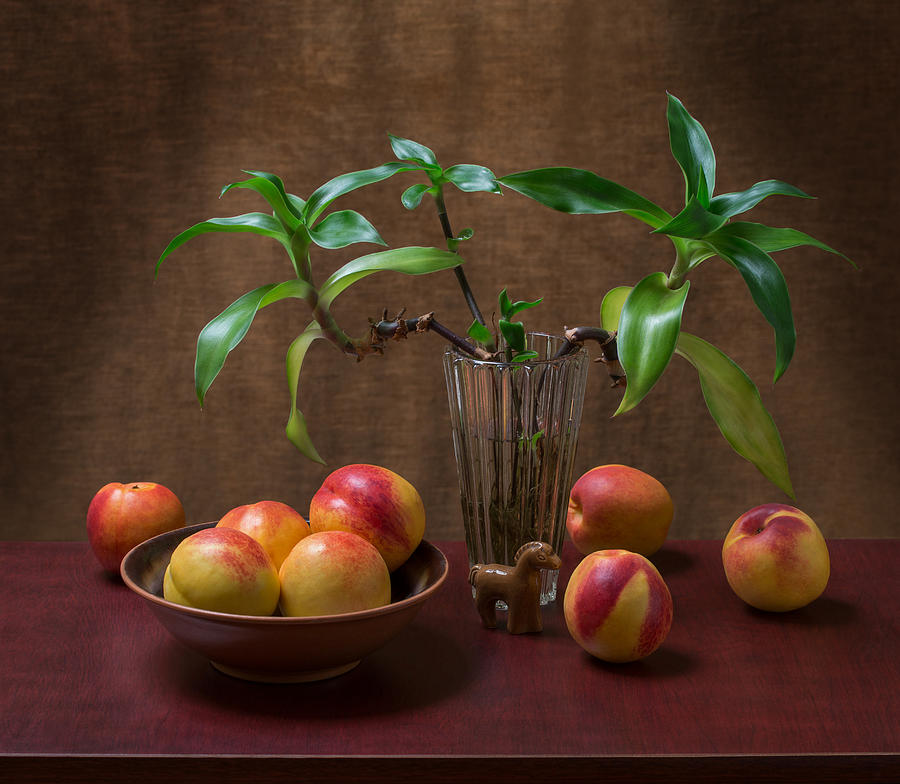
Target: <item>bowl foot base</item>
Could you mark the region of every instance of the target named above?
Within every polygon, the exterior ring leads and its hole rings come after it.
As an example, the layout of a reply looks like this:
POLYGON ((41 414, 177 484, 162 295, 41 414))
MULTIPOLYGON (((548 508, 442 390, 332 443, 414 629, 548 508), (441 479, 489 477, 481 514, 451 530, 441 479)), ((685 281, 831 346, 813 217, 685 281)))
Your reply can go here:
POLYGON ((338 676, 350 671, 359 664, 359 660, 347 664, 315 670, 281 673, 241 669, 211 661, 212 667, 227 675, 244 680, 266 683, 294 683, 318 681, 338 676))

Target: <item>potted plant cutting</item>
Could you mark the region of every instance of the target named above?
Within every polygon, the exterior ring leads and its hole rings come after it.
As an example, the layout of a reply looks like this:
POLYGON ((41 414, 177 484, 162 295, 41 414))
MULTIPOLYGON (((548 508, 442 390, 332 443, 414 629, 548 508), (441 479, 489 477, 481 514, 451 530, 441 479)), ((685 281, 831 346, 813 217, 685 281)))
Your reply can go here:
MULTIPOLYGON (((803 244, 844 256, 802 231, 735 219, 766 198, 777 195, 810 198, 802 190, 779 180, 763 180, 740 192, 715 194, 716 160, 706 131, 675 96, 667 95, 667 119, 671 150, 685 181, 684 207, 673 214, 633 191, 590 171, 566 167, 538 168, 497 177, 486 166, 463 163, 443 168, 430 148, 408 139, 389 136, 396 160, 329 180, 304 199, 287 192, 281 179, 270 172, 246 171, 250 178, 224 186, 220 196, 235 188, 254 190, 272 210, 201 221, 175 237, 161 254, 155 271, 172 251, 199 235, 212 232, 249 232, 277 240, 285 249, 294 273, 287 281, 265 284, 241 296, 202 328, 197 341, 194 385, 200 405, 230 352, 242 341, 259 310, 287 298, 302 299, 310 309, 310 321, 289 346, 286 359, 290 404, 286 436, 308 458, 323 464, 298 405, 299 375, 310 344, 323 339, 356 360, 383 352, 387 341, 427 332, 437 333, 446 349, 444 359, 468 550, 471 562, 510 562, 519 545, 538 538, 560 547, 585 383, 587 341, 596 342, 614 387, 625 388, 616 415, 636 407, 660 378, 675 353, 695 367, 707 407, 718 428, 737 453, 754 464, 767 479, 793 498, 793 490, 779 433, 750 377, 719 348, 680 329, 693 271, 708 258, 720 258, 739 271, 757 307, 774 330, 776 353, 775 382, 787 370, 796 340, 787 284, 771 254, 803 244), (542 301, 511 300, 505 288, 497 298, 497 323, 486 320, 464 272, 460 247, 474 235, 470 228, 455 234, 446 209, 445 190, 449 184, 464 192, 502 193, 505 188, 549 208, 571 214, 626 213, 672 241, 676 256, 669 271, 652 271, 631 287, 616 287, 599 297, 600 324, 570 328, 555 336, 529 334, 517 316, 542 301), (352 338, 335 319, 330 306, 344 290, 381 270, 417 276, 452 269, 473 320, 466 330, 449 327, 427 310, 417 316, 370 319, 364 335, 352 338), (402 174, 415 174, 421 179, 402 191, 401 204, 412 211, 428 200, 435 206, 445 247, 399 247, 363 255, 341 266, 320 283, 313 273, 312 253, 362 243, 386 244, 372 224, 356 211, 331 209, 340 196, 402 174)), ((543 599, 553 598, 555 585, 548 585, 543 599)))

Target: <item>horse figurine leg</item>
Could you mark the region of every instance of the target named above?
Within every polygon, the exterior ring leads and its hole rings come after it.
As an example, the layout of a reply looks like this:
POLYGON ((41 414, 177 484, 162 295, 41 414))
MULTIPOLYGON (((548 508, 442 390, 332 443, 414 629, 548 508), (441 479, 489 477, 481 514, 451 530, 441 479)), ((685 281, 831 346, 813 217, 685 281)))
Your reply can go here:
POLYGON ((483 579, 489 574, 484 571, 487 567, 482 564, 477 564, 470 569, 469 582, 475 589, 475 603, 483 624, 487 628, 496 628, 497 623, 496 616, 496 595, 489 589, 488 580, 483 579))

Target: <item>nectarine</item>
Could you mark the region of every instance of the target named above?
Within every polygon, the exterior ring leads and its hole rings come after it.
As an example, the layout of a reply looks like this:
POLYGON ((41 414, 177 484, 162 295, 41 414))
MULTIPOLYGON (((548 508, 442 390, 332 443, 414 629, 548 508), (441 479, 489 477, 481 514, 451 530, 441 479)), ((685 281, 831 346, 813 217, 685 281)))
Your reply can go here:
POLYGON ((571 490, 566 525, 573 543, 580 552, 586 555, 598 550, 623 549, 649 556, 656 552, 665 541, 674 513, 673 502, 666 488, 652 476, 632 467, 614 464, 596 467, 585 473, 576 481, 571 490))
POLYGON ((363 464, 346 465, 331 473, 313 497, 310 506, 310 528, 312 533, 333 530, 349 531, 362 537, 376 547, 384 559, 390 571, 394 571, 406 561, 422 540, 425 528, 425 512, 421 497, 413 485, 401 476, 383 467, 363 464))
POLYGON ((391 599, 391 582, 387 566, 377 549, 362 537, 346 531, 322 531, 304 538, 293 548, 283 563, 280 570, 281 592, 280 607, 285 616, 313 616, 337 614, 365 610, 389 604, 391 599))
POLYGON ((824 591, 830 575, 830 561, 826 542, 817 525, 807 514, 792 506, 777 503, 758 506, 741 515, 733 524, 724 541, 722 552, 723 565, 728 583, 738 596, 752 606, 762 610, 781 612, 797 609, 810 603, 824 591))
POLYGON ((654 565, 641 555, 626 550, 604 550, 587 555, 576 567, 566 587, 563 606, 567 627, 574 640, 591 655, 608 662, 628 662, 646 657, 660 646, 669 633, 673 615, 673 603, 668 587, 654 565))
POLYGON ((273 614, 277 606, 280 593, 278 574, 269 557, 258 542, 244 532, 229 528, 212 527, 198 531, 181 541, 173 552, 164 576, 164 598, 189 607, 226 613, 263 616, 273 614))
POLYGON ((265 500, 252 504, 239 506, 226 513, 219 521, 217 526, 236 529, 248 534, 260 543, 271 559, 277 571, 295 544, 310 533, 307 521, 291 506, 277 501, 265 500))
POLYGON ((94 496, 87 511, 87 532, 91 548, 104 569, 112 573, 118 574, 121 562, 129 550, 152 537, 185 525, 185 514, 183 506, 177 496, 165 486, 152 482, 135 482, 127 483, 111 482, 102 487, 94 496))

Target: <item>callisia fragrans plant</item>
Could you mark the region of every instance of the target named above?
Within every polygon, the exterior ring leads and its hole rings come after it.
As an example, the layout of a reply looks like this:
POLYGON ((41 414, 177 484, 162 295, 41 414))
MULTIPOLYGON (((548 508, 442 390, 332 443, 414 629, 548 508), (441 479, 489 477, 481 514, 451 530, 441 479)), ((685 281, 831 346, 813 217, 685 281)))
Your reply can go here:
POLYGON ((757 307, 775 333, 775 381, 787 370, 795 349, 796 336, 787 284, 771 254, 806 244, 834 254, 838 252, 797 229, 773 227, 736 218, 770 196, 810 197, 794 185, 769 178, 739 192, 715 194, 716 159, 706 131, 675 96, 668 95, 667 118, 671 150, 685 181, 685 205, 674 214, 633 191, 588 170, 565 167, 540 168, 497 177, 487 167, 471 164, 440 166, 431 148, 405 138, 389 136, 396 160, 369 169, 338 175, 315 190, 305 199, 287 192, 281 179, 270 172, 246 171, 250 178, 227 185, 221 195, 236 188, 256 191, 272 210, 202 221, 175 237, 161 255, 156 269, 173 250, 198 235, 211 232, 251 232, 277 241, 285 248, 293 274, 288 280, 266 284, 241 296, 202 329, 197 342, 195 385, 200 405, 230 352, 239 345, 259 311, 283 299, 301 299, 309 309, 310 321, 288 347, 286 361, 290 406, 286 431, 288 437, 306 457, 322 463, 297 404, 301 366, 311 344, 322 338, 355 359, 384 352, 387 341, 431 331, 463 352, 484 360, 525 363, 532 359, 519 313, 538 304, 541 299, 513 301, 504 289, 498 299, 500 317, 495 329, 483 315, 463 271, 460 247, 473 236, 473 230, 452 231, 444 195, 448 184, 461 191, 501 194, 505 188, 555 210, 573 214, 625 213, 672 240, 676 256, 671 270, 650 272, 633 286, 618 286, 596 299, 601 324, 574 327, 564 331, 565 343, 559 352, 573 351, 588 340, 597 342, 614 386, 625 387, 617 415, 634 408, 649 393, 676 353, 695 367, 710 415, 732 447, 792 498, 793 490, 779 433, 753 382, 735 362, 713 344, 680 329, 692 276, 706 259, 719 258, 738 271, 757 307), (473 321, 465 330, 450 329, 427 310, 420 316, 370 319, 361 337, 351 337, 334 318, 330 306, 348 287, 381 270, 417 276, 453 269, 473 321), (360 256, 327 275, 323 281, 313 273, 312 252, 359 244, 387 245, 372 224, 357 211, 329 209, 339 197, 399 175, 414 174, 425 180, 408 186, 401 194, 402 206, 414 210, 426 199, 435 205, 446 247, 399 247, 360 256))

